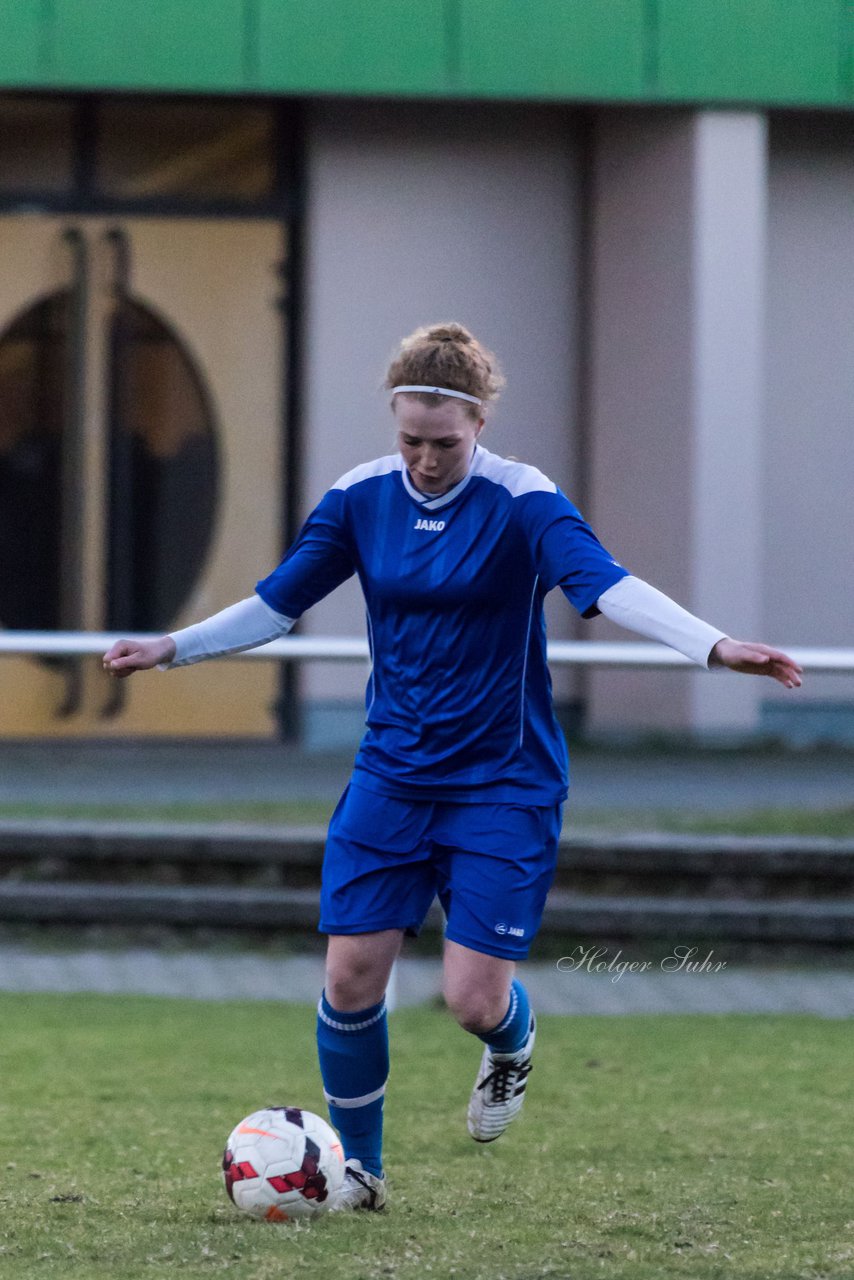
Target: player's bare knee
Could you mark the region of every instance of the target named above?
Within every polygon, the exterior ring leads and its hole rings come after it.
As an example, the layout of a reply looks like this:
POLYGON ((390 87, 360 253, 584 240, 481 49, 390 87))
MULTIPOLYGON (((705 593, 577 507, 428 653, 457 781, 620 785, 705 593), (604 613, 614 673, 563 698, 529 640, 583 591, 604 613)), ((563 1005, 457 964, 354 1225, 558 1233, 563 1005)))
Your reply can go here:
POLYGON ((352 955, 327 966, 325 986, 326 998, 333 1007, 342 1011, 357 1011, 380 1001, 384 995, 386 983, 386 969, 368 957, 352 955))
POLYGON ((486 994, 474 989, 464 990, 445 988, 445 1001, 449 1010, 463 1029, 473 1034, 481 1034, 494 1028, 501 1020, 503 1010, 496 1013, 496 1002, 486 994))
POLYGON ((330 937, 327 953, 325 991, 327 1000, 335 1008, 345 1012, 357 1011, 378 1003, 384 996, 392 964, 400 943, 400 936, 389 931, 385 934, 330 937))
POLYGON ((385 971, 380 972, 376 966, 349 956, 348 961, 327 968, 325 988, 327 999, 333 1007, 342 1011, 356 1011, 378 1002, 384 994, 385 982, 385 971))
POLYGON ((326 978, 325 989, 326 998, 332 1007, 343 1012, 354 1012, 379 1002, 384 993, 383 983, 372 974, 328 974, 326 978))

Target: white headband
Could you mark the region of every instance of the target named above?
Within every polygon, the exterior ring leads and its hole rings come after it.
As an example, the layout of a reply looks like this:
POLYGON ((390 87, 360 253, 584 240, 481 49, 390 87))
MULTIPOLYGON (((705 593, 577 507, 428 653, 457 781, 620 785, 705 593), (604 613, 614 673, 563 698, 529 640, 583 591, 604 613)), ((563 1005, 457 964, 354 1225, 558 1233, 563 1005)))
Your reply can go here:
POLYGON ((399 393, 417 392, 447 396, 458 398, 482 406, 483 400, 470 394, 448 389, 430 386, 414 386, 397 386, 392 389, 392 395, 399 393))

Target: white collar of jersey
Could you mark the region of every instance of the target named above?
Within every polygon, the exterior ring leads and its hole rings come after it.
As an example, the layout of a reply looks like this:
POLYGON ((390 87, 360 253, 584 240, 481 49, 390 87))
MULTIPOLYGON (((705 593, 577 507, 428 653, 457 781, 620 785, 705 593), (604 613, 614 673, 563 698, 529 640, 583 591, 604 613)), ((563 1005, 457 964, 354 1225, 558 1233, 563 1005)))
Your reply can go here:
POLYGON ((476 443, 472 457, 472 461, 466 476, 451 489, 440 495, 432 497, 419 491, 412 483, 405 464, 401 466, 401 474, 407 493, 427 510, 435 510, 446 505, 455 499, 469 483, 474 469, 474 463, 479 447, 476 443))

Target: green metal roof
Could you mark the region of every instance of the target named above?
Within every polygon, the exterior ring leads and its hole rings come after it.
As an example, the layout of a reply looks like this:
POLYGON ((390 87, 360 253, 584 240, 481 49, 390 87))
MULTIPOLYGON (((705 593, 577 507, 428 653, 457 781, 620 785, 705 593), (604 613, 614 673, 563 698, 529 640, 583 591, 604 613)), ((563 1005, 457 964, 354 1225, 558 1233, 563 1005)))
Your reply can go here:
POLYGON ((854 0, 0 0, 0 87, 191 92, 635 102, 780 104, 834 108, 854 106, 854 0))

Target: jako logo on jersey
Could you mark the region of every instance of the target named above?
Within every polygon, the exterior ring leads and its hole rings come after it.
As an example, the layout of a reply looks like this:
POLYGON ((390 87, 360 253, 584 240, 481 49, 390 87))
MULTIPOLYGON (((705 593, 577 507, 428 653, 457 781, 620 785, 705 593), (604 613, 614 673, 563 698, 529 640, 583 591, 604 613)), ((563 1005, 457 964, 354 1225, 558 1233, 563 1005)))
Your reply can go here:
POLYGON ((443 531, 447 523, 443 520, 436 520, 419 518, 416 522, 414 527, 416 530, 443 531))

